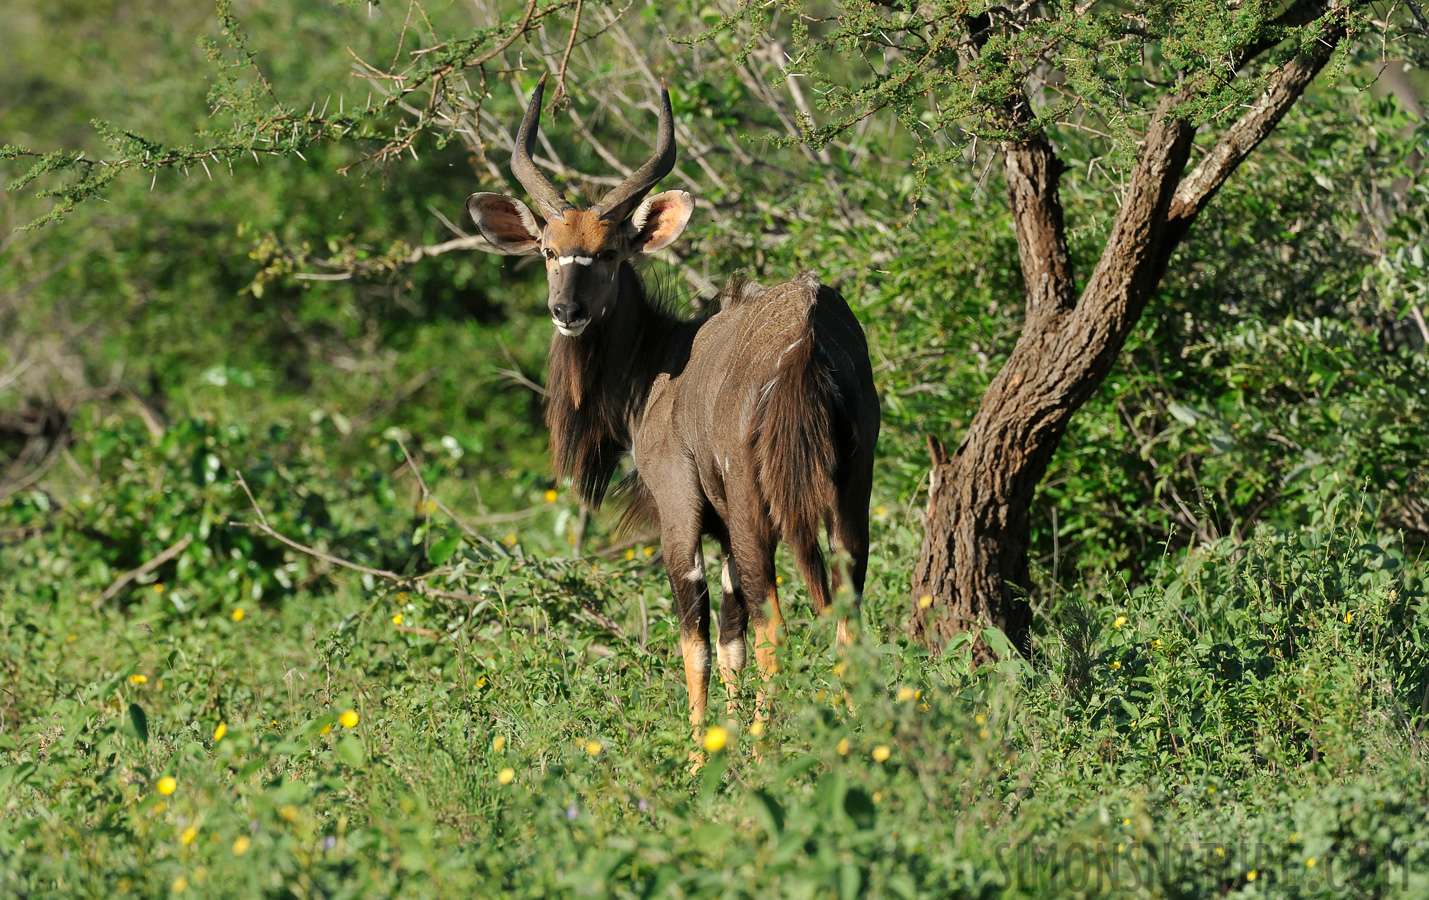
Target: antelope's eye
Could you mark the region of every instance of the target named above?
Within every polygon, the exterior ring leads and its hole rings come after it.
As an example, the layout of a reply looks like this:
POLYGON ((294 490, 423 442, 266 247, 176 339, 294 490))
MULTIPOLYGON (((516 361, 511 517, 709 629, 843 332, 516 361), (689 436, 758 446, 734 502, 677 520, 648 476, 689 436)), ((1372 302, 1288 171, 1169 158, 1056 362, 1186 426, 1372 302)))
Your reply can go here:
POLYGON ((549 248, 543 248, 543 254, 546 259, 555 259, 556 255, 554 251, 549 248))

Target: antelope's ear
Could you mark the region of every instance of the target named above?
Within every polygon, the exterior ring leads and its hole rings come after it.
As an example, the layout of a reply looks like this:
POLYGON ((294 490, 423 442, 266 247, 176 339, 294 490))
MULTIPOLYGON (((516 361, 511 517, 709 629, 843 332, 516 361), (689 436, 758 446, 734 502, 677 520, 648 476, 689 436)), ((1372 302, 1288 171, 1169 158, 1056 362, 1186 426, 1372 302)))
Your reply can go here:
POLYGON ((540 247, 540 229, 534 216, 525 204, 513 198, 493 193, 473 193, 466 202, 466 208, 470 216, 490 245, 493 251, 505 255, 525 255, 537 252, 540 247))
POLYGON ((630 224, 635 233, 634 242, 640 251, 650 253, 666 247, 677 239, 686 227, 695 206, 690 194, 683 191, 668 191, 646 198, 631 216, 630 224))

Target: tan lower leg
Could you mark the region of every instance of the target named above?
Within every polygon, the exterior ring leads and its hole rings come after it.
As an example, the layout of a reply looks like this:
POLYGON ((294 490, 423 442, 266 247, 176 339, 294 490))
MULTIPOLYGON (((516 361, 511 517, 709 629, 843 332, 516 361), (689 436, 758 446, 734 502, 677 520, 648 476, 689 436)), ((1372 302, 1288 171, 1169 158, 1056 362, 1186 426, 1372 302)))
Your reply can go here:
POLYGON ((733 716, 737 714, 739 707, 740 672, 744 666, 746 657, 745 641, 742 637, 721 643, 717 646, 720 675, 728 697, 726 709, 728 715, 733 716))
POLYGON ((767 620, 754 624, 754 636, 756 663, 761 677, 765 684, 757 693, 755 719, 760 722, 768 718, 768 691, 767 683, 778 670, 777 647, 782 641, 784 624, 779 606, 775 587, 771 584, 767 590, 768 616, 767 620))
POLYGON ((690 721, 698 736, 698 729, 705 717, 707 706, 708 685, 710 670, 709 642, 694 636, 681 637, 681 647, 689 701, 690 721))

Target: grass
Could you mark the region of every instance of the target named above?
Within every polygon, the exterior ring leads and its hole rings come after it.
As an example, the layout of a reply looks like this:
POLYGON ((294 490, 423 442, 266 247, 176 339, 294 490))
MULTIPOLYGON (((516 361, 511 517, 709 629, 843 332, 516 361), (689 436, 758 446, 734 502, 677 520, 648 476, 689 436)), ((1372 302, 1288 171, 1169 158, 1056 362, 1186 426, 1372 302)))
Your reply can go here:
MULTIPOLYGON (((1419 734, 1428 642, 1424 574, 1353 516, 1332 513, 1321 528, 1298 533, 1262 531, 1248 545, 1209 545, 1167 562, 1150 586, 1115 597, 1064 597, 1041 626, 1040 657, 972 671, 959 652, 933 658, 901 639, 903 561, 915 552, 911 529, 880 527, 862 638, 845 656, 835 653, 829 622, 801 620, 802 591, 794 590, 773 715, 762 735, 749 730, 753 675, 739 689, 745 712, 725 721, 729 741, 695 774, 665 577, 642 553, 601 562, 543 559, 461 543, 427 584, 448 596, 354 575, 319 579, 281 596, 176 610, 162 580, 137 588, 125 609, 92 609, 82 569, 31 576, 59 589, 44 597, 11 578, 0 606, 0 891, 12 896, 842 896, 1420 896, 1429 885, 1429 771, 1419 734)), ((713 687, 712 708, 723 711, 724 689, 713 687)))

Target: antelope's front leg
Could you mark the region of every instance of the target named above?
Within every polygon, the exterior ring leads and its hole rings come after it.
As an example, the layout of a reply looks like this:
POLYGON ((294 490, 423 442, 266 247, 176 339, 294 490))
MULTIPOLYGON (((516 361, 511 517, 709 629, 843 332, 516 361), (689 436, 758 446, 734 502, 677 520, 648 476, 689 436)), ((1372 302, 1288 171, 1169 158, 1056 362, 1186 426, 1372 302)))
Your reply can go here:
POLYGON ((661 538, 680 631, 680 642, 688 694, 690 722, 698 741, 707 709, 710 668, 710 610, 701 545, 698 536, 666 535, 661 538))

